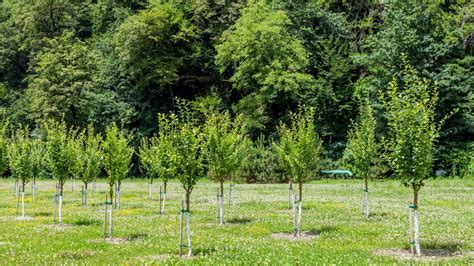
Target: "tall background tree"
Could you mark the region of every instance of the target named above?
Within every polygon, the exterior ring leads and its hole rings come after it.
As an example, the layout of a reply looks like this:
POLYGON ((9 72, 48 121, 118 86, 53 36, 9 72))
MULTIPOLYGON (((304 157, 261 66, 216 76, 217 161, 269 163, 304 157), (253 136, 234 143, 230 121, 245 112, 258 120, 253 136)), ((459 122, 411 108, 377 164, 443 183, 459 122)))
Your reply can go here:
POLYGON ((0 5, 0 103, 4 111, 2 116, 14 125, 27 124, 34 132, 41 129, 44 120, 52 118, 83 129, 90 123, 102 134, 111 123, 122 124, 126 130, 136 129, 139 137, 149 137, 159 131, 156 114, 177 111, 175 96, 192 101, 198 106, 213 106, 244 118, 250 138, 255 141, 263 135, 265 146, 278 136, 278 123, 290 121, 290 111, 295 111, 299 102, 316 108, 317 130, 324 142, 324 157, 333 162, 340 160, 347 143, 348 121, 355 119, 359 96, 368 96, 380 125, 375 132, 379 135, 386 133, 386 122, 378 95, 394 76, 400 77, 404 65, 398 60, 402 53, 406 54, 408 62, 416 68, 418 75, 438 84, 440 107, 435 111, 438 118, 458 109, 442 126, 433 167, 456 174, 456 169, 467 168, 463 155, 472 153, 473 120, 472 109, 474 104, 472 68, 474 40, 474 4, 470 1, 424 2, 414 6, 408 1, 364 1, 262 0, 211 1, 207 0, 125 1, 59 1, 39 0, 32 3, 21 1, 3 1, 0 5))
POLYGON ((242 115, 253 136, 257 136, 261 133, 267 133, 276 127, 280 120, 278 116, 288 110, 288 105, 295 104, 294 100, 301 90, 310 87, 313 82, 312 76, 304 72, 309 63, 308 54, 304 48, 301 40, 292 35, 288 28, 293 24, 284 11, 272 9, 271 6, 261 1, 252 2, 242 12, 242 16, 228 29, 221 35, 221 41, 217 46, 216 63, 222 73, 228 73, 229 80, 239 99, 234 106, 234 110, 242 115))

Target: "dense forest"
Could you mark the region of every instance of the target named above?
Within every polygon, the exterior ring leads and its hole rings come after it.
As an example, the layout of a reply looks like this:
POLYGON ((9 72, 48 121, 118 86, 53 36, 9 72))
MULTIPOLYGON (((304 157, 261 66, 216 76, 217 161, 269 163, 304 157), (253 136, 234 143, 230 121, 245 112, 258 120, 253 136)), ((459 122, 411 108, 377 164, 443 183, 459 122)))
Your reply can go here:
MULTIPOLYGON (((348 133, 362 103, 368 102, 373 108, 377 124, 376 138, 382 139, 387 130, 381 94, 386 91, 390 80, 400 78, 406 64, 413 66, 418 76, 425 78, 439 98, 435 113, 438 120, 448 117, 441 129, 441 135, 436 146, 435 168, 452 172, 469 162, 473 150, 474 115, 474 4, 470 1, 393 1, 283 0, 264 1, 226 0, 152 0, 148 1, 94 0, 84 1, 68 0, 4 1, 0 5, 0 118, 11 124, 29 126, 33 134, 40 132, 46 120, 62 120, 70 127, 87 128, 91 123, 98 132, 104 132, 107 126, 115 123, 135 133, 137 147, 141 136, 151 136, 159 131, 157 115, 177 110, 181 98, 187 100, 197 117, 209 109, 228 110, 233 116, 241 115, 247 127, 247 133, 258 146, 268 146, 268 141, 278 137, 277 130, 280 123, 288 123, 292 113, 302 104, 315 108, 316 129, 323 140, 325 158, 330 162, 340 162, 346 146, 348 133)), ((272 161, 271 152, 262 149, 259 158, 272 161)))

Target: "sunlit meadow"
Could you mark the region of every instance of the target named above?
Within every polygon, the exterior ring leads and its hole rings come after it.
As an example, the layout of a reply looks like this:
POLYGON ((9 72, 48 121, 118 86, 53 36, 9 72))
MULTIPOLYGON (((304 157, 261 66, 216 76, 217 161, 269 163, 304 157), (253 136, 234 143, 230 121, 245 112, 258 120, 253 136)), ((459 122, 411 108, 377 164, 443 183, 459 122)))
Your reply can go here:
POLYGON ((154 183, 154 200, 147 200, 147 184, 145 180, 136 179, 123 181, 121 207, 114 212, 114 237, 124 239, 119 243, 110 243, 103 240, 104 203, 107 186, 103 180, 98 181, 96 192, 89 191, 88 207, 81 206, 81 184, 76 182, 74 193, 70 182, 66 183, 64 198, 64 226, 53 226, 54 194, 54 181, 39 181, 34 202, 28 188, 26 198, 26 214, 31 220, 21 221, 16 218, 17 205, 13 179, 0 179, 0 264, 50 264, 54 263, 91 264, 142 264, 146 263, 167 264, 319 264, 327 263, 352 264, 412 262, 427 263, 437 262, 457 264, 474 264, 474 180, 451 179, 429 180, 420 195, 420 212, 421 248, 427 250, 442 250, 444 255, 416 259, 398 256, 396 251, 408 249, 408 204, 411 199, 410 189, 405 188, 397 180, 377 181, 370 184, 370 202, 372 215, 367 219, 362 213, 362 180, 327 180, 315 181, 304 185, 302 230, 311 232, 314 238, 297 240, 273 237, 278 233, 290 233, 293 228, 292 212, 288 208, 288 193, 286 184, 236 184, 235 189, 235 205, 229 205, 226 193, 224 212, 225 222, 223 226, 216 225, 216 184, 204 179, 199 182, 192 194, 191 213, 191 230, 194 256, 190 258, 178 256, 179 213, 182 190, 177 182, 170 182, 165 214, 159 215, 157 199, 160 184, 154 183))

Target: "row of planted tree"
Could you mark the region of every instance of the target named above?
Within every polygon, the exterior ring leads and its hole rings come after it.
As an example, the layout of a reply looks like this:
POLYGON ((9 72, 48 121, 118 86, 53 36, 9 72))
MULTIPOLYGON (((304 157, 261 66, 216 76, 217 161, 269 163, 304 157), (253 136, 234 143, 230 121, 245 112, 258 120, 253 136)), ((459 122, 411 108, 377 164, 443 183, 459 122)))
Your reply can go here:
MULTIPOLYGON (((59 223, 62 223, 62 199, 65 181, 69 179, 80 179, 84 182, 83 204, 87 204, 87 188, 105 169, 109 190, 105 205, 110 207, 110 235, 112 231, 112 202, 120 203, 122 180, 127 177, 134 153, 138 154, 140 163, 150 179, 148 193, 150 198, 153 179, 161 178, 164 190, 160 190, 160 212, 164 212, 166 197, 166 184, 169 179, 178 178, 184 191, 181 214, 181 240, 183 217, 186 221, 188 244, 179 247, 188 246, 188 255, 192 254, 189 219, 191 204, 191 194, 199 179, 205 175, 219 182, 217 201, 218 223, 222 225, 224 221, 224 181, 231 180, 240 173, 245 161, 249 159, 247 150, 254 144, 246 135, 246 126, 239 116, 233 117, 226 111, 209 110, 202 121, 195 119, 186 102, 180 101, 178 113, 158 114, 158 133, 150 138, 143 138, 137 151, 131 146, 132 134, 127 134, 115 125, 108 127, 104 136, 95 133, 92 125, 85 130, 67 128, 64 123, 52 121, 45 124, 41 135, 33 137, 27 128, 18 127, 9 131, 6 123, 1 130, 0 151, 6 154, 0 163, 9 167, 12 175, 17 181, 17 195, 23 202, 26 183, 32 178, 32 196, 35 190, 35 178, 43 171, 48 172, 57 182, 57 198, 59 223)), ((385 110, 386 125, 389 129, 389 135, 379 138, 374 134, 377 123, 370 103, 362 98, 359 117, 350 131, 346 156, 355 174, 364 179, 364 212, 369 217, 368 182, 379 147, 383 147, 383 155, 403 184, 413 189, 413 202, 410 206, 410 246, 420 255, 418 224, 418 192, 430 174, 434 142, 438 134, 440 124, 434 122, 434 110, 436 102, 436 90, 431 90, 427 81, 418 78, 411 67, 407 66, 403 76, 391 82, 381 100, 385 110)), ((289 189, 289 206, 293 207, 295 237, 301 233, 301 224, 303 192, 303 184, 309 179, 317 176, 321 159, 322 141, 319 137, 314 122, 314 108, 301 106, 292 114, 290 125, 281 124, 279 128, 279 141, 273 143, 271 148, 277 153, 280 163, 290 181, 298 185, 297 196, 289 189)), ((24 206, 21 213, 24 218, 24 206)))

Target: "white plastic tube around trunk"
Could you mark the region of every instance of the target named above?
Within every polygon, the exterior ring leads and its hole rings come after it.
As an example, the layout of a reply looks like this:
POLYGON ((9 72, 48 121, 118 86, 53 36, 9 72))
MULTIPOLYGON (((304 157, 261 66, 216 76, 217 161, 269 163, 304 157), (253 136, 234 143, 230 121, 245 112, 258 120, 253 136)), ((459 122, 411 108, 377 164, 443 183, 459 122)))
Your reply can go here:
POLYGON ((365 213, 367 218, 368 218, 370 214, 369 205, 369 195, 368 191, 369 190, 365 191, 365 196, 366 208, 365 212, 366 211, 365 213))
POLYGON ((298 205, 298 215, 297 228, 298 236, 300 235, 301 231, 301 225, 302 209, 302 202, 303 201, 299 200, 298 205))
POLYGON ((56 223, 56 219, 57 203, 57 192, 54 196, 54 215, 53 222, 54 224, 56 223))
POLYGON ((224 221, 224 208, 223 197, 220 197, 220 225, 223 225, 224 221))
POLYGON ((113 234, 113 207, 111 206, 109 210, 109 237, 112 238, 113 234))
POLYGON ((163 203, 162 212, 164 215, 165 209, 165 208, 166 204, 165 206, 166 200, 166 192, 163 192, 163 203))
POLYGON ((419 257, 421 255, 421 251, 419 241, 419 226, 418 213, 417 209, 414 209, 414 238, 416 253, 419 257))
POLYGON ((186 228, 187 234, 188 252, 188 257, 191 257, 192 255, 192 246, 191 239, 190 222, 190 214, 188 209, 186 212, 186 228))
POLYGON ((183 240, 183 222, 184 204, 184 200, 181 201, 181 206, 179 222, 179 256, 182 256, 183 240))
POLYGON ((296 195, 293 195, 293 216, 294 230, 293 228, 294 233, 293 233, 295 237, 298 235, 297 220, 297 208, 296 203, 297 205, 296 199, 296 195))
POLYGON ((107 214, 108 198, 106 194, 104 205, 104 241, 106 240, 107 232, 107 214))
POLYGON ((24 196, 24 192, 21 193, 22 203, 22 219, 26 218, 25 217, 25 207, 24 196))
POLYGON ((219 224, 220 220, 220 196, 219 189, 217 189, 216 204, 216 223, 219 224))
POLYGON ((365 214, 365 210, 366 208, 365 203, 366 205, 365 196, 365 188, 363 191, 362 209, 362 214, 365 214))
POLYGON ((59 224, 62 225, 62 195, 59 195, 59 207, 58 205, 59 211, 59 224))

